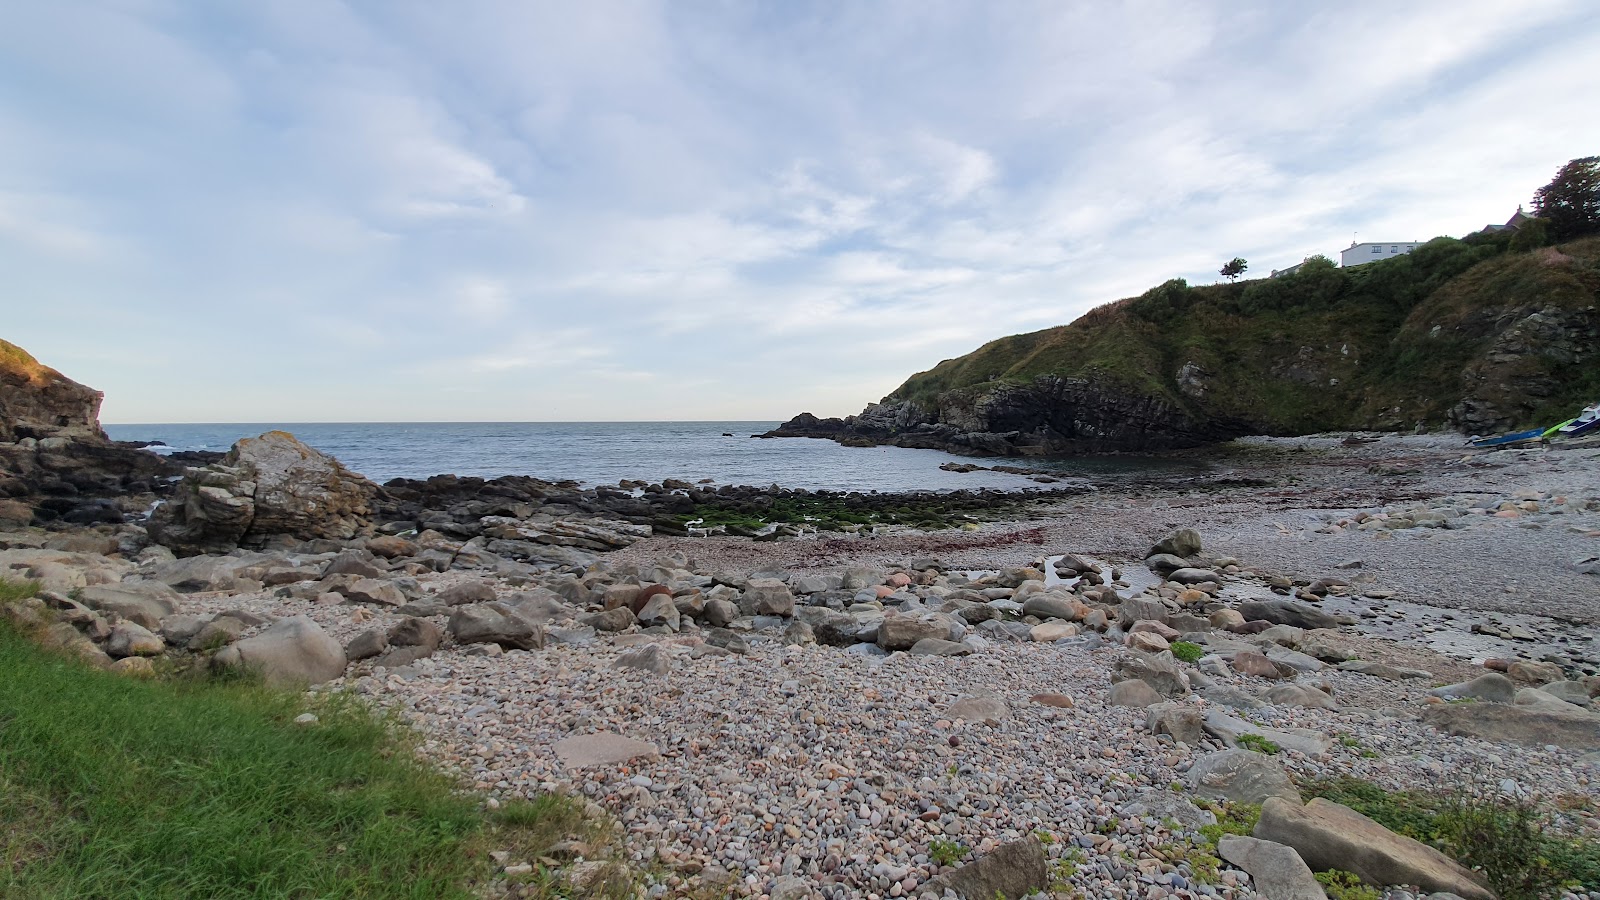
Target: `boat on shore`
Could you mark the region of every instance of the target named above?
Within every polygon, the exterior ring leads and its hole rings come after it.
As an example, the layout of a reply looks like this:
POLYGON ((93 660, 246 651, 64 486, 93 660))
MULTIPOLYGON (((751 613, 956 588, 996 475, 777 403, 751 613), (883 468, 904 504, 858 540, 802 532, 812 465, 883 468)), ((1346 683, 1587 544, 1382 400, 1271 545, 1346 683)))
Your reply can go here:
POLYGON ((1513 446, 1543 442, 1545 438, 1546 429, 1541 427, 1518 432, 1479 438, 1475 438, 1469 441, 1470 445, 1477 448, 1488 448, 1513 446))
POLYGON ((1562 437, 1574 437, 1600 433, 1600 403, 1584 408, 1578 417, 1562 425, 1559 432, 1562 437))

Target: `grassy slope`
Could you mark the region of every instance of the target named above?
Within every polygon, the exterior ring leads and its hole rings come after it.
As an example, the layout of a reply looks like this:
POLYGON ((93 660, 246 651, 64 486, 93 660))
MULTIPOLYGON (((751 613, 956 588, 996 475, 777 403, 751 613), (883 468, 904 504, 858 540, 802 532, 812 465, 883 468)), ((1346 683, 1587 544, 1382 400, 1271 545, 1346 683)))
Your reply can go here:
POLYGON ((197 677, 143 682, 95 670, 42 650, 0 621, 0 852, 0 898, 464 898, 494 871, 487 851, 503 847, 530 861, 568 832, 581 833, 583 817, 572 802, 552 797, 487 814, 449 778, 418 762, 400 731, 352 701, 331 698, 317 705, 318 725, 296 727, 291 720, 305 709, 306 697, 245 682, 216 682, 197 677))
MULTIPOLYGON (((1102 306, 1069 325, 1000 339, 911 378, 890 396, 934 408, 948 391, 968 396, 1045 375, 1098 378, 1202 414, 1254 422, 1264 431, 1297 432, 1333 427, 1403 427, 1421 419, 1436 423, 1462 394, 1461 371, 1486 348, 1493 333, 1483 311, 1515 307, 1591 307, 1600 293, 1600 238, 1585 239, 1559 248, 1565 258, 1553 263, 1551 250, 1508 253, 1503 241, 1466 242, 1441 237, 1412 254, 1355 268, 1309 271, 1290 278, 1196 287, 1170 282, 1143 295, 1102 306), (1178 390, 1176 372, 1191 361, 1208 371, 1210 388, 1202 401, 1187 397, 1178 390)), ((1565 386, 1531 417, 1542 422, 1600 395, 1600 372, 1590 367, 1563 379, 1565 386)), ((1533 354, 1525 361, 1529 370, 1559 369, 1563 363, 1533 354)))
POLYGON ((0 372, 16 375, 25 380, 36 382, 44 380, 57 373, 37 361, 31 354, 10 342, 0 339, 0 372))

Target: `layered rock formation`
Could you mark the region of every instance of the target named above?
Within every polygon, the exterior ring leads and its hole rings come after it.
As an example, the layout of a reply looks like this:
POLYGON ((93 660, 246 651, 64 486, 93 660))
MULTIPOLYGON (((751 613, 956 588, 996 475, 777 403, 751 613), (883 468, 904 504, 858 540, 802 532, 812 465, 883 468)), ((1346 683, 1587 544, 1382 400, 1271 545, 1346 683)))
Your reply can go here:
POLYGON ((237 546, 260 547, 276 536, 285 536, 298 541, 320 539, 346 540, 371 532, 371 513, 380 488, 364 477, 347 469, 338 461, 303 444, 287 432, 275 431, 239 441, 220 462, 188 471, 171 499, 153 512, 149 526, 151 538, 182 555, 227 551, 237 546))
POLYGON ((1098 308, 1068 326, 1003 338, 912 377, 886 398, 843 420, 800 415, 765 436, 823 437, 847 443, 937 448, 971 455, 1022 456, 1117 450, 1145 451, 1197 446, 1246 434, 1300 434, 1339 429, 1390 430, 1446 426, 1477 435, 1559 422, 1600 397, 1600 238, 1518 254, 1490 238, 1459 241, 1441 237, 1406 256, 1349 270, 1315 265, 1286 278, 1196 287, 1175 279, 1142 295, 1098 308))
POLYGON ((24 439, 61 438, 72 440, 107 442, 106 436, 99 426, 98 415, 104 394, 67 378, 59 372, 40 363, 24 349, 0 339, 0 442, 11 443, 24 439))
POLYGON ((73 524, 122 522, 126 514, 149 507, 164 477, 181 471, 175 463, 129 446, 109 441, 100 427, 97 416, 103 395, 38 362, 33 356, 15 345, 0 339, 0 524, 11 525, 62 521, 73 524))

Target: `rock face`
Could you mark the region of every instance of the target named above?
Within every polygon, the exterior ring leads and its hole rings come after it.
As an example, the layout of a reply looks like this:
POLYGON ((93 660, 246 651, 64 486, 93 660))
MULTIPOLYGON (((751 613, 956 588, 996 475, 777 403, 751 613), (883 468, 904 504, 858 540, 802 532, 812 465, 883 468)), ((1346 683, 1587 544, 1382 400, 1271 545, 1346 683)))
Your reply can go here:
POLYGON ((1251 875, 1256 891, 1262 896, 1278 900, 1326 900, 1326 893, 1306 864, 1292 848, 1272 842, 1229 834, 1222 837, 1217 843, 1218 855, 1251 875))
POLYGON ((347 540, 370 531, 372 506, 380 490, 372 482, 342 466, 338 461, 307 446, 285 432, 275 431, 237 442, 221 462, 188 471, 172 499, 155 510, 149 528, 152 538, 182 555, 226 552, 238 546, 260 547, 272 536, 285 535, 301 540, 324 538, 347 540))
POLYGON ((1435 704, 1424 711, 1422 720, 1449 734, 1533 746, 1554 745, 1577 751, 1600 750, 1600 715, 1566 703, 1554 706, 1532 706, 1482 702, 1435 704))
POLYGON ((12 443, 27 438, 62 438, 103 442, 108 440, 99 425, 98 414, 104 394, 69 379, 57 371, 41 364, 23 349, 0 339, 0 442, 12 443))
POLYGON ((1004 337, 908 379, 890 395, 843 420, 799 415, 766 436, 822 437, 849 443, 926 447, 973 455, 1020 456, 1195 446, 1247 434, 1300 434, 1330 430, 1401 430, 1423 422, 1482 434, 1559 420, 1559 410, 1578 410, 1586 401, 1583 375, 1600 355, 1600 292, 1587 276, 1600 252, 1593 240, 1516 254, 1445 238, 1418 248, 1382 287, 1359 288, 1343 269, 1314 267, 1290 276, 1234 285, 1192 286, 1174 279, 1139 296, 1104 305, 1066 326, 1004 337), (1293 311, 1292 338, 1259 318, 1273 309, 1293 311), (1340 324, 1350 314, 1382 326, 1359 338, 1340 324), (1427 347, 1426 373, 1401 360, 1401 352, 1427 347), (1422 395, 1413 388, 1419 374, 1442 387, 1422 395), (1516 291, 1501 289, 1514 275, 1521 281, 1516 291), (1482 267, 1501 277, 1472 277, 1482 267))
POLYGON ((938 891, 948 887, 967 900, 993 900, 998 897, 1012 900, 1030 895, 1049 886, 1047 859, 1043 846, 1036 837, 1029 837, 999 847, 990 853, 930 882, 930 886, 938 891))
POLYGON ((1276 797, 1265 802, 1253 837, 1291 846, 1313 870, 1324 871, 1336 868, 1351 872, 1370 884, 1383 885, 1402 884, 1417 885, 1428 891, 1450 892, 1468 900, 1494 900, 1494 894, 1476 880, 1475 874, 1436 850, 1413 839, 1398 835, 1347 807, 1317 797, 1303 807, 1276 797))

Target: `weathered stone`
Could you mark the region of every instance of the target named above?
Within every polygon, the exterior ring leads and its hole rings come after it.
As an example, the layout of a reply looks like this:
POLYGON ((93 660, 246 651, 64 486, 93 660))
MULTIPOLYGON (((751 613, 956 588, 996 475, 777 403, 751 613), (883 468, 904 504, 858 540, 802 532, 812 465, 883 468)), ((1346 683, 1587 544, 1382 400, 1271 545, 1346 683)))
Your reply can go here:
POLYGON ((1237 609, 1247 621, 1266 621, 1274 624, 1289 625, 1305 629, 1335 628, 1338 623, 1334 617, 1303 603, 1287 600, 1254 600, 1241 603, 1237 609))
POLYGON ((466 605, 454 608, 448 623, 448 630, 457 643, 495 643, 506 649, 540 649, 545 645, 542 626, 528 620, 507 604, 496 602, 466 605))
POLYGON ((628 668, 659 675, 664 675, 670 672, 671 666, 667 652, 658 644, 653 643, 627 650, 617 656, 613 668, 628 668))
POLYGON ((191 651, 205 651, 214 650, 237 641, 249 626, 246 622, 232 615, 218 615, 206 624, 188 641, 187 646, 191 651))
POLYGON ((1520 706, 1504 703, 1474 703, 1432 704, 1424 710, 1421 720, 1449 734, 1537 747, 1548 744, 1579 751, 1600 750, 1600 715, 1568 704, 1562 707, 1520 706))
POLYGON ((1273 687, 1264 692, 1260 699, 1269 704, 1284 706, 1290 705, 1311 708, 1337 709, 1336 705, 1328 694, 1318 689, 1294 684, 1281 684, 1273 687))
POLYGON ((115 614, 151 630, 159 629, 161 620, 175 612, 175 593, 165 585, 155 582, 131 582, 120 585, 99 585, 82 588, 77 600, 91 609, 115 614))
POLYGON ((285 432, 275 431, 239 441, 221 462, 187 473, 171 499, 153 512, 149 526, 151 538, 183 555, 226 551, 237 545, 260 546, 277 534, 300 540, 327 538, 346 541, 370 530, 370 513, 379 489, 371 481, 344 468, 338 461, 307 446, 285 432))
POLYGON ((660 626, 676 632, 679 628, 681 617, 669 593, 657 593, 652 595, 642 603, 636 614, 639 624, 644 627, 660 626))
POLYGON ((1187 695, 1190 691, 1188 679, 1170 652, 1152 654, 1140 653, 1135 651, 1118 661, 1112 676, 1113 683, 1134 679, 1143 681, 1164 697, 1175 698, 1187 695))
POLYGON ((1313 870, 1339 869, 1351 872, 1372 885, 1414 884, 1430 891, 1448 891, 1469 900, 1494 900, 1495 895, 1480 883, 1475 874, 1438 851, 1411 838, 1398 835, 1353 810, 1319 797, 1302 806, 1272 797, 1265 802, 1253 836, 1292 847, 1313 870))
POLYGON ((338 591, 350 602, 399 607, 405 604, 406 599, 397 586, 390 581, 367 577, 362 577, 338 591))
POLYGON ((564 769, 579 769, 633 762, 649 762, 659 759, 660 753, 655 745, 608 732, 599 732, 562 739, 551 746, 564 769))
POLYGON ((1327 900, 1325 891, 1305 862, 1294 849, 1282 844, 1250 837, 1228 834, 1221 837, 1217 845, 1218 854, 1224 859, 1248 873, 1251 877, 1254 889, 1260 896, 1274 900, 1327 900))
POLYGON ((794 596, 782 580, 766 578, 752 578, 747 581, 745 590, 747 598, 752 599, 755 605, 755 615, 793 616, 795 607, 794 596))
POLYGON ((1079 604, 1070 599, 1047 594, 1035 594, 1027 598, 1022 604, 1022 614, 1035 616, 1042 619, 1058 619, 1068 621, 1076 621, 1082 618, 1085 609, 1079 604))
POLYGON ((1242 674, 1272 679, 1281 679, 1287 677, 1292 677, 1292 670, 1287 674, 1275 663, 1262 654, 1251 651, 1241 651, 1233 654, 1230 663, 1233 669, 1242 674))
POLYGON ((243 668, 259 671, 270 684, 316 684, 337 678, 343 674, 347 661, 342 646, 311 619, 303 615, 281 620, 253 637, 242 640, 218 652, 213 660, 220 667, 243 668))
POLYGON ((1153 654, 1169 650, 1171 646, 1167 640, 1158 634, 1146 631, 1128 633, 1126 640, 1126 644, 1129 648, 1140 652, 1153 654))
POLYGON ((1154 734, 1167 734, 1172 736, 1174 740, 1193 746, 1199 744, 1204 737, 1203 718, 1198 708, 1188 704, 1172 702, 1163 702, 1147 708, 1146 728, 1154 734))
POLYGON ((1037 838, 1031 836, 999 847, 990 853, 929 882, 929 887, 937 894, 948 888, 967 900, 1017 900, 1049 887, 1046 852, 1037 838))
POLYGON ((1565 680, 1565 674, 1559 665, 1546 661, 1515 660, 1507 668, 1505 674, 1514 681, 1523 684, 1537 686, 1565 680))
POLYGON ((1263 754, 1243 749, 1230 749, 1205 754, 1197 759, 1185 776, 1185 782, 1196 796, 1242 803, 1260 804, 1272 796, 1300 804, 1300 796, 1288 774, 1281 766, 1263 754))
POLYGON ((1063 638, 1075 636, 1079 633, 1077 625, 1066 622, 1056 621, 1042 623, 1031 628, 1029 634, 1032 640, 1038 642, 1053 642, 1063 638))
POLYGON ((1516 685, 1504 675, 1491 672, 1466 682, 1448 685, 1430 690, 1429 695, 1447 699, 1470 699, 1496 703, 1510 703, 1515 699, 1516 685))
POLYGON ((427 648, 430 654, 438 649, 444 638, 444 634, 437 625, 427 619, 415 617, 409 617, 397 623, 388 631, 387 638, 390 645, 398 647, 418 646, 427 648))
POLYGON ((446 606, 458 606, 479 603, 488 603, 495 602, 497 596, 492 588, 483 581, 473 580, 457 584, 438 593, 437 600, 446 606))
POLYGON ((1203 549, 1201 535, 1193 528, 1182 528, 1173 531, 1150 548, 1146 555, 1147 558, 1161 554, 1167 554, 1178 557, 1193 557, 1203 549))
POLYGON ((918 642, 925 639, 949 641, 960 636, 962 626, 951 616, 941 613, 926 613, 916 614, 909 613, 887 616, 878 629, 877 644, 887 651, 908 650, 918 642))
POLYGON ((1325 734, 1310 729, 1294 728, 1279 729, 1261 726, 1218 709, 1212 709, 1206 713, 1204 722, 1206 731, 1232 747, 1236 746, 1239 738, 1244 735, 1254 735, 1275 744, 1284 749, 1293 750, 1309 755, 1327 754, 1332 742, 1325 734))
POLYGON ((1001 721, 1010 717, 1010 709, 1003 700, 985 697, 963 697, 951 703, 945 710, 945 716, 970 721, 1001 721))
POLYGON ((345 654, 348 660, 353 662, 378 656, 389 648, 389 640, 386 632, 381 629, 369 629, 356 636, 345 646, 345 654))
POLYGON ((579 620, 584 624, 603 632, 622 632, 636 623, 636 618, 630 609, 625 606, 618 606, 583 617, 579 620))
POLYGON ((934 638, 925 638, 916 642, 907 652, 914 656, 931 656, 950 657, 971 655, 974 651, 972 645, 966 643, 950 641, 934 638))
POLYGON ((106 652, 115 659, 132 656, 155 656, 165 652, 165 645, 162 639, 147 629, 131 621, 126 621, 113 626, 105 648, 106 652))
POLYGON ((1108 701, 1111 705, 1138 708, 1145 708, 1161 703, 1164 698, 1146 682, 1136 679, 1130 679, 1112 684, 1109 694, 1108 701))

